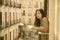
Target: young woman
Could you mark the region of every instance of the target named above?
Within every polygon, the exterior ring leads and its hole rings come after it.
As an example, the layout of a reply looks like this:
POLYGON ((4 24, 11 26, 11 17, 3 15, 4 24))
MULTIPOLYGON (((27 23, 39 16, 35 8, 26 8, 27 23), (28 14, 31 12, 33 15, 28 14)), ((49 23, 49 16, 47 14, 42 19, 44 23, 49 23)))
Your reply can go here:
POLYGON ((35 20, 34 25, 35 27, 31 29, 35 30, 45 33, 46 31, 47 33, 49 29, 48 26, 48 21, 47 17, 44 16, 44 10, 42 9, 37 9, 35 15, 35 20))

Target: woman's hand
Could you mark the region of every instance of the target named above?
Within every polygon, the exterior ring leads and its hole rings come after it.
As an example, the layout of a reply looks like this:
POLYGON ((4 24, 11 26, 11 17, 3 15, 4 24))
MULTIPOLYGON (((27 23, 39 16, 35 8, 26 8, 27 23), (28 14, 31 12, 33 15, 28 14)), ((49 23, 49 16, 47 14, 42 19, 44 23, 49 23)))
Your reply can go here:
POLYGON ((40 28, 36 27, 31 28, 34 30, 38 30, 40 28))

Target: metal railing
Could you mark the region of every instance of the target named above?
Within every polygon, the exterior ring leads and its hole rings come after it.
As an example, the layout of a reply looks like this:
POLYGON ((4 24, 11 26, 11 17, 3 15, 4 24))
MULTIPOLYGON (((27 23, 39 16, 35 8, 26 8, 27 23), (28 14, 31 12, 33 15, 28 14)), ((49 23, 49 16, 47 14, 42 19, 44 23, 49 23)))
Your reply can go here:
POLYGON ((21 39, 22 38, 24 40, 49 40, 49 38, 50 34, 48 33, 44 33, 34 30, 27 30, 26 28, 24 31, 22 26, 20 26, 20 35, 19 33, 21 39))
POLYGON ((25 33, 21 33, 23 34, 19 37, 22 38, 24 40, 49 40, 49 33, 37 33, 32 31, 28 32, 30 31, 26 31, 25 33), (24 37, 23 38, 23 36, 24 36, 24 37))

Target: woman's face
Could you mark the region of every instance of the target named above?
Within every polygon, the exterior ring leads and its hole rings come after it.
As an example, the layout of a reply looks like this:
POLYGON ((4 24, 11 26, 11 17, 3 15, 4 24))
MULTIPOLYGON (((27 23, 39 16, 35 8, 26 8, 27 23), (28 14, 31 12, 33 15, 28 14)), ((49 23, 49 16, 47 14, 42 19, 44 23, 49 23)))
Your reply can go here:
POLYGON ((40 11, 37 11, 36 17, 39 19, 43 18, 42 17, 42 15, 40 11))

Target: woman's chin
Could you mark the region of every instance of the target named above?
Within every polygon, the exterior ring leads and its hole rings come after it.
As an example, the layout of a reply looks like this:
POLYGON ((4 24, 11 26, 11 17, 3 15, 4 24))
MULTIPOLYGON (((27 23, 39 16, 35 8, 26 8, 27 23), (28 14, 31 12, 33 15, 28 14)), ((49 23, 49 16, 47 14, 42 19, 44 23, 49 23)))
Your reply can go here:
POLYGON ((39 16, 38 19, 40 19, 39 16))

